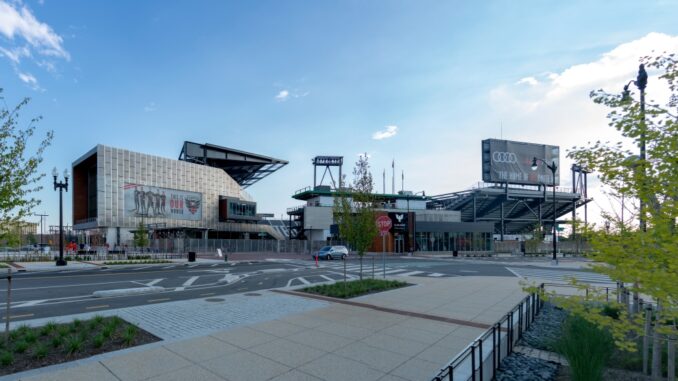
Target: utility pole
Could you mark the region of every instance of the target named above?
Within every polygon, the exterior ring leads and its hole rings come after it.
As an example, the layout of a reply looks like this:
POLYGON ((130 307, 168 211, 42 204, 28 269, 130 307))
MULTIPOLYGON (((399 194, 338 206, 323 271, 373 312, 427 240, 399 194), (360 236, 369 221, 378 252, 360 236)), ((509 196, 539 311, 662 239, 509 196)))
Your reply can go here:
POLYGON ((35 215, 40 217, 40 241, 41 247, 42 249, 43 241, 43 234, 44 236, 43 229, 43 219, 49 215, 46 214, 37 214, 35 215))

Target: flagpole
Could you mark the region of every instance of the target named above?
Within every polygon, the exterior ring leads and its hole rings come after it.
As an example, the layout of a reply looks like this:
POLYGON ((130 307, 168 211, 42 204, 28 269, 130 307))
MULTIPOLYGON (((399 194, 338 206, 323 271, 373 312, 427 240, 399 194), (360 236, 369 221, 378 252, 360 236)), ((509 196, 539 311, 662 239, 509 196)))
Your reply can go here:
POLYGON ((395 187, 394 172, 395 174, 394 160, 392 162, 392 194, 395 194, 395 187))

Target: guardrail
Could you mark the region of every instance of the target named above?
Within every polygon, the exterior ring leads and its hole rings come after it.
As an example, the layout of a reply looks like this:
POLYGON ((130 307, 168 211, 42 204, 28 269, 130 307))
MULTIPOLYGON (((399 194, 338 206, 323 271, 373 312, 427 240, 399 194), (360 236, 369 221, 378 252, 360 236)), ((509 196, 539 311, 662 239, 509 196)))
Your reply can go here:
POLYGON ((511 354, 515 344, 529 327, 543 306, 543 302, 538 293, 532 293, 526 297, 501 319, 469 345, 433 377, 432 381, 441 381, 445 380, 482 381, 495 379, 496 371, 503 358, 511 354))

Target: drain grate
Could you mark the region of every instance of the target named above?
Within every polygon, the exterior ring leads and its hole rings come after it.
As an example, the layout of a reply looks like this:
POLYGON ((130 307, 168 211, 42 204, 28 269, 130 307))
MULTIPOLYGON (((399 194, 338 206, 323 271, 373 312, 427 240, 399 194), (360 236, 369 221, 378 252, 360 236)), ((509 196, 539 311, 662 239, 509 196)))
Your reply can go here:
POLYGON ((205 300, 205 301, 210 302, 223 302, 226 300, 222 298, 208 298, 206 299, 205 300))

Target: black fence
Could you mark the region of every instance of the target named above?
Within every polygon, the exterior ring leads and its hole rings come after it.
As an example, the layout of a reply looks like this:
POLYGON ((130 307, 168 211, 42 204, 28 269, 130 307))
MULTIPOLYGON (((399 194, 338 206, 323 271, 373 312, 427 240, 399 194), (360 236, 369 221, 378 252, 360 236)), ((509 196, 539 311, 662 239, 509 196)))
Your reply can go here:
POLYGON ((515 344, 529 327, 542 307, 543 302, 538 293, 532 293, 526 297, 501 319, 481 335, 446 366, 440 370, 432 380, 437 381, 447 380, 452 381, 478 381, 493 380, 500 363, 507 356, 511 354, 515 344))

